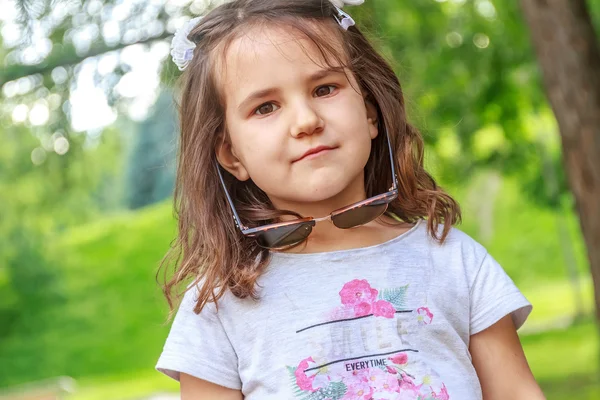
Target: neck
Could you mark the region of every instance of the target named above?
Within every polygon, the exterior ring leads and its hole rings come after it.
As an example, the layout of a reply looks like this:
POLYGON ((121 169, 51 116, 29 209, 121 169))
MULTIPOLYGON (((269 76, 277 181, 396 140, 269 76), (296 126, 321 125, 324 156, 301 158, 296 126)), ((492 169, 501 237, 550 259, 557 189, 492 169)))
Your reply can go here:
POLYGON ((291 200, 269 197, 275 208, 282 210, 290 210, 296 212, 304 217, 310 217, 317 218, 326 217, 336 210, 366 199, 366 192, 364 186, 364 175, 362 172, 343 190, 334 196, 323 200, 310 202, 300 202, 291 200))
MULTIPOLYGON (((287 252, 304 253, 330 251, 362 247, 383 242, 398 234, 398 226, 389 231, 389 223, 396 222, 384 216, 380 221, 373 221, 362 226, 350 229, 339 229, 329 220, 317 222, 306 242, 294 248, 287 250, 287 252), (382 219, 388 222, 388 228, 382 223, 382 219)), ((336 210, 366 199, 366 194, 364 186, 364 174, 360 174, 348 187, 333 197, 317 202, 297 202, 271 198, 272 202, 277 209, 294 211, 303 216, 317 218, 327 216, 336 210)))

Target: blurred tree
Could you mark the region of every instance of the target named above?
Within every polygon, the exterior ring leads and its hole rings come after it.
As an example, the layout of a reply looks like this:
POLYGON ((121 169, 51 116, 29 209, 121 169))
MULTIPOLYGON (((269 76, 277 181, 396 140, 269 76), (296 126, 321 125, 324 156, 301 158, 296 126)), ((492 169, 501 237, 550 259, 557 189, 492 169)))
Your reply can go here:
MULTIPOLYGON (((545 99, 537 84, 537 75, 530 45, 517 6, 511 1, 497 8, 490 0, 438 1, 403 1, 381 0, 366 2, 365 6, 352 9, 362 29, 375 38, 380 37, 379 46, 395 63, 407 94, 408 107, 412 118, 423 131, 427 142, 439 153, 439 170, 446 180, 462 179, 480 166, 492 166, 506 173, 521 173, 527 164, 536 157, 535 144, 524 128, 528 115, 546 107, 545 99)), ((104 53, 119 54, 120 50, 135 43, 144 45, 165 40, 188 17, 220 4, 224 0, 155 1, 127 0, 103 0, 59 1, 54 4, 64 7, 63 13, 47 6, 47 0, 16 0, 22 4, 23 21, 38 21, 43 23, 51 48, 35 61, 26 59, 32 44, 24 40, 5 50, 4 62, 6 66, 0 73, 0 84, 10 81, 17 82, 31 76, 44 76, 44 85, 53 93, 56 75, 66 75, 72 83, 78 74, 78 66, 86 59, 102 60, 104 53)), ((119 66, 109 73, 98 74, 97 86, 103 88, 111 104, 119 111, 126 110, 127 100, 114 89, 129 69, 126 61, 119 58, 119 66)), ((164 82, 171 83, 175 69, 167 59, 162 74, 164 82)), ((540 169, 529 173, 529 180, 539 179, 542 175, 540 169)), ((544 190, 533 193, 544 198, 544 190)), ((68 94, 61 99, 68 105, 68 94)))
POLYGON ((521 4, 530 27, 532 37, 543 74, 546 90, 560 128, 563 147, 564 162, 570 185, 575 197, 582 230, 586 243, 595 290, 596 316, 600 321, 600 51, 597 38, 585 0, 553 0, 543 1, 521 0, 521 4))
POLYGON ((128 206, 132 209, 139 208, 160 201, 172 195, 175 171, 176 139, 176 123, 177 119, 173 102, 172 92, 166 90, 161 93, 148 118, 137 126, 134 147, 128 159, 126 189, 128 206))

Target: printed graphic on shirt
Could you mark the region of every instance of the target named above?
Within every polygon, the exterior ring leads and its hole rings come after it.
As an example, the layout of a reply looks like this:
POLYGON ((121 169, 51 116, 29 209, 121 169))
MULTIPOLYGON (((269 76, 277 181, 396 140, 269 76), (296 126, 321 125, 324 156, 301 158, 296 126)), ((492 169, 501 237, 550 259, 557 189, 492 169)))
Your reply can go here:
POLYGON ((296 397, 303 400, 378 400, 383 399, 406 400, 450 400, 447 389, 436 372, 427 366, 409 338, 420 329, 432 323, 434 316, 428 307, 420 307, 415 310, 405 309, 408 286, 379 290, 372 288, 368 281, 355 279, 345 284, 340 291, 341 306, 335 308, 324 322, 299 329, 296 333, 309 343, 315 352, 302 360, 295 366, 287 366, 289 375, 296 397))

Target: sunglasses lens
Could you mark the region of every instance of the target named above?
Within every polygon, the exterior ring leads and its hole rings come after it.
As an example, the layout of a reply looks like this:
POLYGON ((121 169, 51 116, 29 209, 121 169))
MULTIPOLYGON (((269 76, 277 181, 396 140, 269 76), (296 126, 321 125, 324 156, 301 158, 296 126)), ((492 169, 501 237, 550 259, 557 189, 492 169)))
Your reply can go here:
POLYGON ((363 206, 351 209, 336 215, 332 216, 332 221, 336 227, 343 229, 347 229, 363 225, 374 220, 383 214, 387 209, 389 203, 385 200, 381 200, 363 206))
POLYGON ((257 237, 258 244, 262 247, 267 248, 281 248, 297 244, 303 241, 308 237, 312 230, 312 225, 308 223, 301 223, 297 224, 293 224, 262 231, 257 237))

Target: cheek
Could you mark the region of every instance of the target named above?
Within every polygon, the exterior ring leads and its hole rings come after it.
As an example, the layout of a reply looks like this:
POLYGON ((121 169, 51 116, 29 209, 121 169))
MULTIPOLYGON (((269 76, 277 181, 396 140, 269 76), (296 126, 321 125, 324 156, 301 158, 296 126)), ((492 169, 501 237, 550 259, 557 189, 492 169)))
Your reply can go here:
POLYGON ((359 170, 364 169, 367 163, 371 153, 372 144, 372 140, 368 134, 363 134, 360 138, 356 138, 354 142, 353 155, 351 162, 351 169, 355 170, 359 170))
POLYGON ((232 142, 237 156, 249 173, 253 180, 255 176, 264 175, 266 169, 270 173, 276 173, 278 169, 278 164, 285 162, 284 143, 276 134, 269 134, 273 130, 261 129, 258 127, 253 127, 254 129, 245 128, 243 135, 232 135, 232 142))

